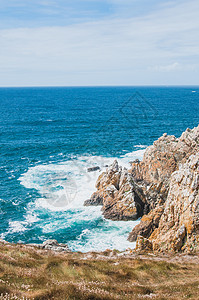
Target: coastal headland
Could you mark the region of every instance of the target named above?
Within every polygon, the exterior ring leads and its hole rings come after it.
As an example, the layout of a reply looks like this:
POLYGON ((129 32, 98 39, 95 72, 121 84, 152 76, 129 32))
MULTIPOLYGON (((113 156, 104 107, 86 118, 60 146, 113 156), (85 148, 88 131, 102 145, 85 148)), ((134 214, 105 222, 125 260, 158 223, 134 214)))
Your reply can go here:
POLYGON ((131 162, 131 166, 129 170, 119 166, 116 160, 99 177, 96 184, 96 191, 89 199, 85 201, 85 205, 101 205, 104 217, 113 220, 134 220, 141 218, 140 222, 129 234, 129 241, 136 241, 136 248, 121 252, 117 250, 108 250, 101 252, 91 252, 85 253, 73 252, 64 244, 60 244, 54 240, 46 241, 40 245, 12 244, 0 239, 0 299, 149 299, 199 299, 199 126, 193 129, 188 129, 178 138, 165 134, 146 149, 143 160, 131 162))

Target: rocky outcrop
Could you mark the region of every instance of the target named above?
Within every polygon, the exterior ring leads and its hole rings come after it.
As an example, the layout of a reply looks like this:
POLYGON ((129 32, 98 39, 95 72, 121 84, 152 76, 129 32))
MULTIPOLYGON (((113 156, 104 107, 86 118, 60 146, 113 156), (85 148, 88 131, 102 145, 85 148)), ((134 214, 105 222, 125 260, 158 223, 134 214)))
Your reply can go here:
POLYGON ((67 244, 59 243, 58 244, 57 240, 47 240, 42 243, 44 244, 38 245, 40 244, 36 245, 40 248, 47 250, 49 250, 57 252, 70 252, 69 248, 68 248, 67 244))
POLYGON ((6 241, 1 238, 0 239, 0 244, 5 244, 5 245, 10 243, 6 241))
POLYGON ((119 167, 118 162, 115 160, 112 165, 109 166, 106 171, 101 174, 98 179, 96 184, 97 192, 94 193, 89 200, 85 201, 84 205, 103 205, 102 208, 103 214, 107 219, 118 220, 135 220, 143 215, 143 211, 145 206, 144 199, 142 192, 138 187, 136 188, 132 177, 129 173, 126 168, 119 167))
POLYGON ((135 227, 129 237, 130 242, 136 240, 138 234, 148 238, 157 226, 164 209, 164 204, 167 198, 171 176, 173 172, 179 169, 179 165, 185 162, 191 154, 196 154, 199 150, 199 126, 192 130, 188 129, 178 138, 165 134, 156 141, 149 147, 146 150, 142 161, 137 160, 133 162, 130 170, 120 167, 116 161, 103 172, 99 177, 96 184, 97 191, 92 195, 90 199, 85 201, 85 205, 102 205, 103 217, 114 220, 134 220, 143 216, 139 225, 135 227))
POLYGON ((165 205, 164 213, 162 215, 159 223, 159 227, 155 230, 149 238, 153 245, 153 250, 164 251, 186 251, 188 252, 199 251, 199 152, 196 155, 192 155, 185 164, 181 165, 178 171, 174 172, 171 177, 169 192, 165 205))
POLYGON ((151 146, 146 149, 142 162, 136 162, 132 163, 131 173, 135 181, 141 185, 146 197, 146 200, 149 204, 151 208, 153 208, 160 203, 164 203, 167 198, 171 174, 178 169, 180 164, 184 163, 188 159, 191 154, 196 154, 199 150, 199 126, 192 130, 188 129, 182 134, 180 138, 176 138, 175 136, 169 136, 165 134, 156 141, 151 146))
MULTIPOLYGON (((71 250, 69 249, 67 244, 60 243, 56 242, 58 241, 54 239, 52 240, 47 240, 45 241, 41 244, 32 243, 30 244, 22 244, 18 243, 15 245, 20 245, 26 247, 34 247, 45 250, 50 250, 54 252, 71 252, 71 250)), ((14 245, 16 244, 10 243, 0 238, 0 244, 9 245, 14 245)))
POLYGON ((145 200, 149 207, 150 214, 142 218, 140 223, 133 229, 129 236, 129 241, 135 241, 138 235, 142 235, 145 237, 149 237, 151 232, 155 229, 157 225, 152 225, 151 217, 156 216, 158 209, 158 218, 160 218, 161 210, 163 213, 162 207, 164 207, 168 194, 171 178, 174 171, 178 170, 180 165, 186 162, 190 155, 195 154, 199 151, 199 126, 192 130, 188 129, 178 139, 173 136, 168 136, 165 134, 160 138, 151 146, 146 149, 142 162, 136 162, 132 163, 131 173, 135 181, 142 189, 143 193, 146 197, 145 200))
POLYGON ((148 250, 152 247, 154 251, 194 251, 199 249, 199 201, 198 196, 199 174, 198 166, 199 150, 199 126, 191 130, 187 129, 179 138, 165 134, 147 148, 142 161, 137 160, 131 163, 131 170, 120 167, 116 161, 104 172, 99 177, 96 184, 97 191, 92 195, 91 199, 86 201, 84 205, 102 205, 102 210, 105 217, 114 220, 132 220, 142 217, 140 222, 132 231, 129 236, 129 241, 137 241, 136 249, 144 249, 144 244, 148 250))

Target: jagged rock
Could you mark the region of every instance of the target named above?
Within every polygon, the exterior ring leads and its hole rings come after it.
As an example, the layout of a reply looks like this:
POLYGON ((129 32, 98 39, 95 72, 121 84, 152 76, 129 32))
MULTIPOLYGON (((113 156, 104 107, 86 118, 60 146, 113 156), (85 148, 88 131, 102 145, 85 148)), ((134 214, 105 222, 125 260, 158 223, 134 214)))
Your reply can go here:
POLYGON ((199 152, 195 155, 192 155, 185 164, 181 165, 178 171, 174 172, 171 177, 169 192, 165 205, 164 213, 162 215, 159 223, 159 227, 154 231, 150 237, 150 239, 153 243, 154 250, 163 251, 182 251, 193 252, 199 250, 199 152))
MULTIPOLYGON (((137 190, 132 178, 132 177, 126 169, 119 166, 116 159, 107 169, 105 173, 104 171, 99 177, 96 184, 97 191, 92 195, 91 199, 96 199, 97 196, 100 200, 103 199, 103 205, 102 210, 104 215, 107 219, 118 220, 134 220, 138 218, 143 215, 145 204, 142 199, 142 194, 138 187, 137 190)), ((86 205, 90 205, 90 201, 86 201, 86 205)))
POLYGON ((182 134, 180 138, 176 138, 175 136, 169 136, 165 134, 152 144, 154 145, 147 148, 144 154, 143 160, 140 162, 136 162, 132 163, 131 173, 134 179, 137 183, 141 185, 146 198, 146 200, 149 204, 151 209, 160 204, 165 202, 167 197, 171 175, 174 171, 178 170, 180 164, 185 162, 191 154, 196 154, 199 150, 199 126, 192 130, 188 129, 182 134))
MULTIPOLYGON (((199 150, 199 126, 192 130, 188 129, 183 133, 179 139, 178 139, 173 136, 168 136, 165 134, 154 143, 153 146, 148 147, 146 151, 142 162, 134 162, 132 165, 131 173, 134 179, 137 183, 141 187, 146 198, 145 200, 151 211, 148 215, 142 217, 141 221, 132 231, 129 236, 129 241, 135 241, 138 235, 141 235, 148 238, 157 227, 161 216, 164 210, 164 206, 168 195, 171 177, 174 171, 178 170, 181 164, 187 161, 188 157, 192 154, 196 154, 199 150)), ((176 242, 176 246, 173 248, 180 248, 180 242, 176 242)), ((178 176, 180 176, 181 172, 178 176)))
POLYGON ((39 245, 35 245, 38 246, 40 248, 53 251, 60 252, 70 252, 69 248, 68 248, 67 244, 64 244, 60 243, 60 244, 55 240, 47 240, 42 243, 44 244, 39 245))
POLYGON ((152 242, 142 236, 138 236, 136 243, 136 246, 135 251, 137 252, 141 252, 152 251, 153 248, 152 243, 152 242))
POLYGON ((86 170, 89 172, 93 172, 101 169, 100 168, 99 166, 94 166, 96 167, 91 167, 86 170))
MULTIPOLYGON (((143 238, 148 238, 152 244, 154 250, 163 251, 189 251, 198 249, 199 240, 198 235, 199 228, 198 195, 198 169, 192 165, 194 159, 197 160, 197 156, 199 151, 199 126, 191 130, 187 129, 179 138, 165 134, 161 137, 151 146, 147 148, 142 161, 134 161, 130 170, 121 168, 116 160, 99 177, 96 184, 97 194, 100 198, 103 213, 106 218, 114 220, 133 220, 142 217, 140 224, 135 227, 129 236, 129 241, 135 241, 140 235, 143 238), (195 159, 191 155, 196 155, 195 159)), ((93 195, 93 200, 98 196, 93 195)))
POLYGON ((129 235, 128 240, 131 242, 135 242, 137 238, 139 235, 145 237, 145 238, 149 238, 149 237, 155 229, 156 228, 158 227, 161 216, 164 210, 164 208, 162 207, 157 207, 156 209, 151 211, 148 215, 144 215, 141 220, 139 224, 135 226, 131 233, 129 235))
POLYGON ((91 198, 85 201, 84 202, 84 206, 96 206, 103 205, 103 197, 99 195, 100 194, 96 192, 92 194, 91 198))

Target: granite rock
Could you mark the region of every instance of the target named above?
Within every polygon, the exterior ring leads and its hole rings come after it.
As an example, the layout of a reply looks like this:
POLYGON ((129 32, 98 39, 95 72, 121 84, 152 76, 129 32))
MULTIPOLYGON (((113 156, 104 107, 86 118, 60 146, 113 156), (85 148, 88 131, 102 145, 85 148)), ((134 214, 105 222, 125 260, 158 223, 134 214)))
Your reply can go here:
POLYGON ((149 239, 152 241, 154 250, 161 251, 183 251, 190 252, 199 251, 199 152, 195 155, 191 155, 187 162, 179 167, 179 170, 172 174, 168 196, 165 205, 164 213, 162 215, 159 223, 159 227, 153 232, 149 239))

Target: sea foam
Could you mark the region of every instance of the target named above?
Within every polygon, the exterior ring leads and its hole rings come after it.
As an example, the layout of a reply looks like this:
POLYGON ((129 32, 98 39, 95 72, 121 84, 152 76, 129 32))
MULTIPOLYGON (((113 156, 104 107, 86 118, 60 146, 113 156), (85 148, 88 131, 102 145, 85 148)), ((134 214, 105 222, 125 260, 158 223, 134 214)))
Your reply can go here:
MULTIPOLYGON (((129 168, 129 162, 135 159, 142 159, 145 150, 141 149, 130 153, 128 153, 118 158, 113 157, 93 156, 79 156, 57 163, 42 164, 31 167, 19 179, 21 184, 28 189, 35 189, 40 196, 28 205, 24 221, 10 224, 10 230, 14 231, 14 225, 17 225, 16 230, 24 231, 26 226, 32 222, 34 226, 38 226, 42 231, 43 235, 52 235, 67 230, 70 234, 74 233, 72 239, 68 239, 67 242, 71 250, 84 252, 89 251, 101 251, 108 248, 113 249, 124 250, 129 247, 133 248, 134 244, 127 241, 128 234, 139 221, 113 221, 104 219, 101 212, 101 207, 83 207, 84 201, 88 199, 95 190, 95 184, 100 173, 106 170, 106 166, 111 164, 116 158, 121 166, 129 168), (88 172, 87 168, 99 165, 101 171, 88 172), (39 215, 46 212, 51 216, 46 220, 40 220, 39 215)), ((64 241, 67 237, 63 237, 64 241)))

